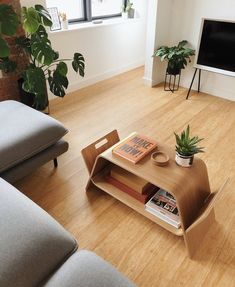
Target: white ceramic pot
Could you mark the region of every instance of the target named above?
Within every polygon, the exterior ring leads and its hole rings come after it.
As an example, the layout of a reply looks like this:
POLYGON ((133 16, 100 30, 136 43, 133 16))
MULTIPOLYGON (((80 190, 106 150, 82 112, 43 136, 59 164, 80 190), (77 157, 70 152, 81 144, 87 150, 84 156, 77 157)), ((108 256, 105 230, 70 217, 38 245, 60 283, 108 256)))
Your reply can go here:
POLYGON ((193 163, 194 155, 188 156, 184 156, 176 152, 175 160, 177 164, 183 167, 191 167, 193 163))
POLYGON ((67 30, 68 28, 68 20, 63 20, 65 21, 61 21, 62 27, 63 30, 67 30))

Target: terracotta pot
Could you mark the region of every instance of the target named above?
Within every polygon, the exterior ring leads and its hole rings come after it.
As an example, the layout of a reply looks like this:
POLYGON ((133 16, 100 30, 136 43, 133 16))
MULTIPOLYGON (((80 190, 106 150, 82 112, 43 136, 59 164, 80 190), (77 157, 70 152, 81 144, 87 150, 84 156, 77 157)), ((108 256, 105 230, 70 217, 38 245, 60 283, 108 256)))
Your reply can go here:
POLYGON ((191 167, 193 163, 194 155, 189 156, 185 156, 180 154, 176 152, 175 160, 178 165, 184 167, 191 167))

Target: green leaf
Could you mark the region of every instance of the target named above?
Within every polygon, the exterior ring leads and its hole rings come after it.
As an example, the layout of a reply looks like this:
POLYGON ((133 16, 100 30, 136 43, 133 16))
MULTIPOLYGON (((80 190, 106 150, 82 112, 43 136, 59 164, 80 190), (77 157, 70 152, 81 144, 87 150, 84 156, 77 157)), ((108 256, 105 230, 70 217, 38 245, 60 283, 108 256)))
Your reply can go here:
POLYGON ((62 76, 66 76, 68 71, 67 64, 63 62, 60 62, 57 66, 57 70, 62 76))
POLYGON ((9 36, 13 36, 15 33, 17 29, 18 25, 18 17, 14 10, 12 6, 5 4, 0 4, 0 34, 3 34, 9 36))
POLYGON ((28 8, 24 7, 22 9, 23 27, 27 33, 32 34, 34 34, 38 29, 40 25, 40 18, 37 11, 32 7, 28 8))
POLYGON ((48 66, 53 62, 55 55, 55 53, 51 46, 51 43, 46 32, 44 27, 40 26, 37 32, 32 35, 31 38, 31 51, 34 58, 39 62, 44 65, 48 65, 48 66))
POLYGON ((36 95, 46 95, 47 91, 46 86, 46 79, 44 73, 42 69, 38 67, 32 67, 32 65, 27 69, 25 70, 24 77, 23 89, 27 92, 32 93, 36 95))
POLYGON ((67 89, 68 85, 68 80, 66 76, 61 74, 61 67, 57 67, 59 66, 58 64, 56 69, 53 73, 53 76, 51 76, 51 71, 49 71, 49 75, 48 80, 51 92, 55 95, 60 97, 64 97, 65 95, 65 89, 67 89))
POLYGON ((48 11, 41 5, 35 5, 35 10, 37 11, 40 18, 40 22, 45 26, 51 27, 52 25, 51 17, 48 11))
POLYGON ((85 60, 82 54, 78 53, 75 53, 73 58, 72 65, 73 68, 75 72, 78 72, 79 70, 79 75, 83 77, 84 77, 85 64, 85 60))
POLYGON ((0 37, 0 57, 5 58, 3 57, 8 57, 10 53, 9 47, 8 46, 6 42, 0 37))
POLYGON ((26 53, 30 54, 31 52, 31 48, 30 39, 24 36, 19 36, 21 37, 17 37, 15 40, 15 44, 19 47, 25 50, 26 53))

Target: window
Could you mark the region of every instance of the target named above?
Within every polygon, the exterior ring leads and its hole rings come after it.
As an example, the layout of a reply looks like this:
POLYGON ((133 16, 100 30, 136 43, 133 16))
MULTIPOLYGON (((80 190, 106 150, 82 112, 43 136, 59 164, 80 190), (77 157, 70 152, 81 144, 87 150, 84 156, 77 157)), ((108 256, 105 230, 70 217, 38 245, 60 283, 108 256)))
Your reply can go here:
POLYGON ((107 18, 121 16, 121 9, 123 4, 127 5, 126 4, 127 0, 68 0, 64 1, 60 0, 46 0, 46 5, 48 8, 53 7, 57 7, 59 12, 65 12, 70 23, 72 22, 87 21, 91 21, 94 19, 107 18))
POLYGON ((80 20, 84 20, 84 13, 83 0, 68 0, 64 1, 58 0, 46 0, 46 6, 49 7, 57 7, 59 12, 63 12, 66 13, 67 17, 67 19, 71 20, 75 20, 79 21, 80 20))
POLYGON ((97 18, 105 16, 105 17, 109 16, 120 15, 123 2, 122 0, 92 0, 91 6, 92 18, 97 18))

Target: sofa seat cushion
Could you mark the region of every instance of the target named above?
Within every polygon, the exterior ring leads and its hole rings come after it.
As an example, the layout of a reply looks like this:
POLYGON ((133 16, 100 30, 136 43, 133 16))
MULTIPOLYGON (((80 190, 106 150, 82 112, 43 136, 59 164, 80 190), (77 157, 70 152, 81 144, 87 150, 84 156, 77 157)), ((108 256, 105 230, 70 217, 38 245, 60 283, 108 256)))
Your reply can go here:
POLYGON ((51 277, 43 286, 46 287, 111 287, 133 287, 136 286, 113 267, 101 258, 90 251, 83 250, 73 254, 51 277))
POLYGON ((8 183, 0 178, 0 269, 0 287, 28 287, 37 286, 67 259, 77 248, 77 244, 73 237, 58 223, 49 215, 38 206, 8 183))
POLYGON ((0 102, 0 128, 1 132, 0 149, 0 172, 6 170, 31 157, 55 143, 67 133, 67 129, 63 127, 61 123, 54 119, 19 102, 9 100, 9 101, 0 102))

